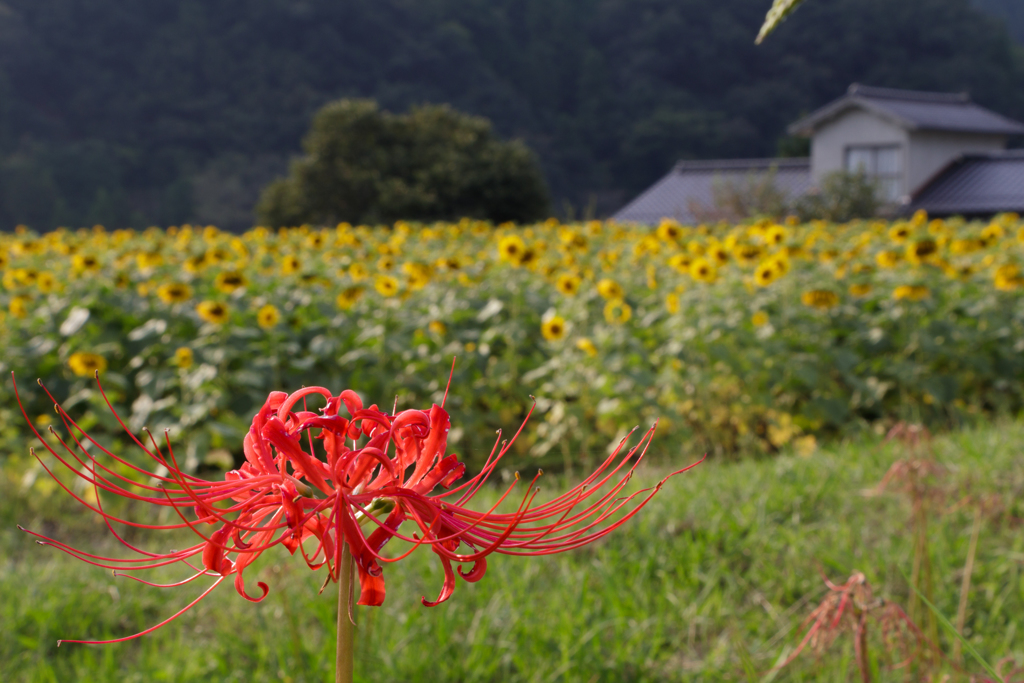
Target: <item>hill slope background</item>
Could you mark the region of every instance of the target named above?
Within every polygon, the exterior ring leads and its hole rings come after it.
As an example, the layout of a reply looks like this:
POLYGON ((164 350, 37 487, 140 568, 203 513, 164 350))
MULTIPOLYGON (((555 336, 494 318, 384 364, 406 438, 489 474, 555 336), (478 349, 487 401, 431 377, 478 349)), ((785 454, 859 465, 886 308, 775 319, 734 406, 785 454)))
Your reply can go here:
POLYGON ((763 47, 752 42, 769 3, 764 0, 325 0, 154 0, 144 3, 103 0, 0 0, 0 226, 26 223, 41 229, 102 223, 111 226, 203 222, 234 228, 248 227, 259 189, 285 169, 317 107, 345 96, 374 97, 393 112, 424 102, 448 102, 468 112, 489 117, 501 136, 522 138, 539 155, 558 208, 575 216, 611 212, 682 158, 775 155, 787 122, 841 94, 851 81, 905 88, 970 91, 977 101, 1008 115, 1024 119, 1024 57, 1007 30, 1017 9, 1011 0, 974 0, 992 16, 963 0, 823 0, 805 4, 763 47))

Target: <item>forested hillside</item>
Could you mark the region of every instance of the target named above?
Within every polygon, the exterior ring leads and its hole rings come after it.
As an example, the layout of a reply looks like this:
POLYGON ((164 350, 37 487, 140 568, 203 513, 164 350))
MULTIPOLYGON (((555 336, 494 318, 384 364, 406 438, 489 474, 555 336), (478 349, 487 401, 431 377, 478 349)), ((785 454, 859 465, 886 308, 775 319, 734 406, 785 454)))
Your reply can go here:
POLYGON ((1020 0, 974 0, 975 5, 987 13, 1004 20, 1012 36, 1019 42, 1024 43, 1024 3, 1020 0))
MULTIPOLYGON (((539 154, 558 209, 604 213, 614 209, 680 158, 774 155, 788 121, 842 93, 851 81, 910 88, 970 91, 980 103, 1024 119, 1024 62, 1002 22, 982 13, 967 0, 817 0, 801 8, 764 46, 752 45, 768 0, 167 0, 0 0, 0 226, 24 222, 40 228, 101 222, 110 226, 193 221, 238 227, 250 224, 259 188, 284 171, 316 108, 344 96, 374 97, 394 112, 420 102, 449 102, 461 110, 490 117, 500 135, 523 139, 539 154)), ((974 0, 995 11, 1001 0, 974 0)))

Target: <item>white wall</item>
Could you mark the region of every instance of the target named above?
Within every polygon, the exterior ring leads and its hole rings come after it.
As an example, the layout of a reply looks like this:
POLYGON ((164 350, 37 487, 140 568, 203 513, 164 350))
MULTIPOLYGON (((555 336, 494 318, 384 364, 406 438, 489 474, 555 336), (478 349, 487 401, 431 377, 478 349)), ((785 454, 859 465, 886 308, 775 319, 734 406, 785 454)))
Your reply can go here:
POLYGON ((956 133, 931 131, 915 131, 910 133, 909 159, 907 164, 909 193, 914 193, 952 160, 962 154, 974 152, 989 152, 1004 149, 1006 142, 1005 136, 956 133))
POLYGON ((817 184, 823 175, 831 172, 843 170, 845 161, 845 149, 851 145, 900 145, 904 152, 902 168, 906 169, 908 165, 906 155, 909 139, 908 133, 902 128, 883 119, 872 113, 857 109, 851 109, 833 120, 823 125, 813 137, 811 145, 811 170, 812 182, 817 184))

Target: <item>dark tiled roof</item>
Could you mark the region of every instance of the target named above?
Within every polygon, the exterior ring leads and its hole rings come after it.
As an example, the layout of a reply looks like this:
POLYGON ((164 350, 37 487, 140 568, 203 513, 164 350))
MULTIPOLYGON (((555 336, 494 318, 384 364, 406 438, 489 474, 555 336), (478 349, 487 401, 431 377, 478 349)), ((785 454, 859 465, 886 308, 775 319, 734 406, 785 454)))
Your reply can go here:
POLYGON ((852 108, 866 109, 908 130, 930 130, 986 134, 1015 135, 1024 134, 1024 124, 1007 118, 972 102, 966 93, 934 93, 869 87, 853 83, 845 95, 788 127, 791 134, 810 135, 824 124, 852 108))
POLYGON ((745 183, 775 168, 774 184, 790 198, 804 194, 811 186, 809 159, 740 159, 735 160, 695 161, 679 162, 672 171, 614 215, 616 221, 656 224, 663 218, 674 218, 683 223, 700 222, 694 211, 714 209, 714 191, 719 183, 745 183))
POLYGON ((1024 150, 1013 150, 982 155, 967 155, 953 162, 913 198, 909 210, 924 209, 932 215, 973 214, 988 214, 1006 211, 1024 212, 1024 150))

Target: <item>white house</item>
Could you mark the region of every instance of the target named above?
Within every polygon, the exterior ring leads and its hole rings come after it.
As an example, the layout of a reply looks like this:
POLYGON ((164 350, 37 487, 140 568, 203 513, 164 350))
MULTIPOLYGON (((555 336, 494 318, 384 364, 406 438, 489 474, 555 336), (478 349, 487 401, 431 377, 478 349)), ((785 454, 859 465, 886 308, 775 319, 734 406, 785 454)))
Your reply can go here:
POLYGON ((681 162, 669 174, 614 215, 615 220, 654 223, 666 216, 693 223, 697 212, 691 209, 712 203, 714 183, 735 182, 765 174, 771 168, 777 188, 793 199, 818 184, 824 175, 839 170, 862 171, 877 180, 884 199, 908 210, 925 209, 934 214, 981 214, 1024 209, 1024 153, 1004 150, 1010 137, 1024 135, 1024 125, 973 103, 966 94, 933 93, 870 87, 853 84, 846 94, 788 127, 791 134, 811 137, 810 160, 779 159, 733 160, 726 162, 681 162))

